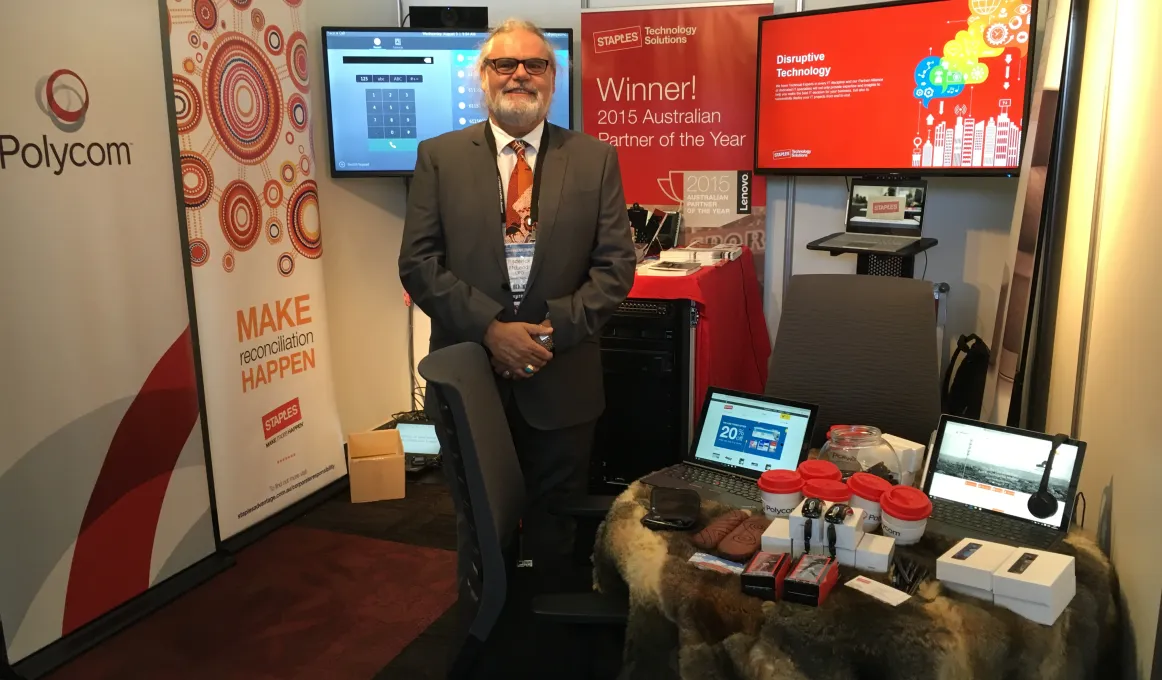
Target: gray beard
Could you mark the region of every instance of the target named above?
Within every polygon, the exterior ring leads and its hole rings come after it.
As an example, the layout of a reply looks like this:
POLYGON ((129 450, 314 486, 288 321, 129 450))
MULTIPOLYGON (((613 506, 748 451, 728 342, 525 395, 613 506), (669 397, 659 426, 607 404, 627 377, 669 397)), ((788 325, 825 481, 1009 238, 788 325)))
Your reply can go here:
POLYGON ((546 116, 549 106, 549 100, 542 92, 538 92, 536 101, 524 103, 507 101, 502 93, 494 98, 490 92, 486 97, 486 104, 491 115, 499 123, 507 127, 522 128, 532 128, 546 116))

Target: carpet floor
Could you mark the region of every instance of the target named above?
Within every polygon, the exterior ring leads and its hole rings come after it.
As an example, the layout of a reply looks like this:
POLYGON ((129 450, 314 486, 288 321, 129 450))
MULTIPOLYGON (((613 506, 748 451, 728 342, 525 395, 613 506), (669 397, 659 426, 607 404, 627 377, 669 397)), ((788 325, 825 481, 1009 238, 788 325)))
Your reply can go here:
POLYGON ((439 472, 408 483, 406 499, 353 505, 345 492, 240 552, 235 566, 48 676, 52 680, 194 679, 251 680, 346 680, 443 678, 454 650, 455 554, 455 515, 439 472))

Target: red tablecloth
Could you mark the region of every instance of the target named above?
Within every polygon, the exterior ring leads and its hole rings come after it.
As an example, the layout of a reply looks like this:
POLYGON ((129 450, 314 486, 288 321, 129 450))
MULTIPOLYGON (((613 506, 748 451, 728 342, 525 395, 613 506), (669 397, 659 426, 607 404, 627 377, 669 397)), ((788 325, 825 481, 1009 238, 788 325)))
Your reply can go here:
POLYGON ((696 333, 694 393, 695 418, 699 418, 707 388, 713 386, 761 394, 765 389, 771 347, 752 252, 744 247, 738 259, 713 266, 704 266, 693 274, 684 276, 637 276, 629 297, 643 299, 689 299, 696 303, 700 316, 696 333))

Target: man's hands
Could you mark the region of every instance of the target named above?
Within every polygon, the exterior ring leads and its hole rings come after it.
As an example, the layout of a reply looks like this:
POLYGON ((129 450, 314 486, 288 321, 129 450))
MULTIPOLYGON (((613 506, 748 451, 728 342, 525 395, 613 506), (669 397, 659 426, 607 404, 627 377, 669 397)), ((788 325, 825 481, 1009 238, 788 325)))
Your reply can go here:
POLYGON ((540 325, 515 322, 507 323, 494 320, 485 331, 484 344, 491 353, 491 360, 494 370, 505 378, 524 379, 531 377, 552 359, 552 354, 535 340, 536 336, 552 333, 552 329, 547 320, 540 325), (532 367, 531 372, 525 369, 532 367))

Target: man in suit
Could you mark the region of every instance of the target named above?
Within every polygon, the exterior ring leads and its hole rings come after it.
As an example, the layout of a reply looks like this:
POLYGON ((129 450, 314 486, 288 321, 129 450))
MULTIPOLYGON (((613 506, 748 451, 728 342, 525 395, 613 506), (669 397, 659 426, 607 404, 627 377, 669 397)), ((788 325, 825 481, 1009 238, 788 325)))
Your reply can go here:
MULTIPOLYGON (((490 357, 527 488, 528 505, 522 521, 522 552, 539 574, 552 573, 570 556, 573 524, 546 511, 553 497, 584 494, 595 424, 605 407, 599 342, 600 330, 631 289, 636 261, 616 151, 611 145, 546 122, 559 65, 542 31, 527 22, 511 20, 494 29, 482 48, 478 68, 489 116, 485 122, 421 142, 411 184, 399 262, 401 281, 413 300, 431 319, 430 351, 465 341, 483 344, 490 357), (537 339, 549 335, 552 351, 537 339)), ((460 536, 462 593, 466 576, 463 523, 460 536)))

